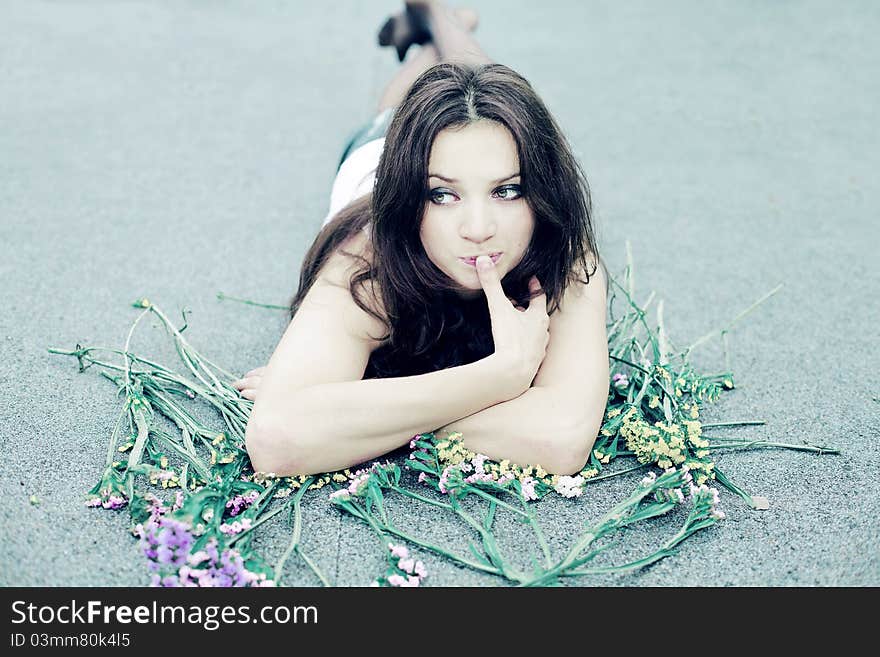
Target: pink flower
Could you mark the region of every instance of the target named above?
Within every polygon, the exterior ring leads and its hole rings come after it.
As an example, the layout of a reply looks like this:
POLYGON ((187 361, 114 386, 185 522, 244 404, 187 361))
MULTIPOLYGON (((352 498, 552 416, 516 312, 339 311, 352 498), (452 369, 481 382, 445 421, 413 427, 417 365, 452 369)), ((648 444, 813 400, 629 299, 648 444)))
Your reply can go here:
POLYGON ((537 500, 537 495, 535 489, 535 480, 531 477, 526 477, 521 483, 521 488, 523 496, 526 501, 533 500, 537 500))
POLYGON ((427 573, 426 569, 424 565, 421 561, 416 561, 414 567, 415 574, 419 577, 422 578, 426 577, 427 573))
POLYGON ((408 578, 408 583, 407 585, 411 587, 418 587, 420 584, 420 578, 417 576, 410 575, 408 578))
POLYGON ((402 575, 396 574, 388 576, 387 580, 390 586, 402 587, 408 585, 407 581, 402 575))
POLYGON ((388 546, 390 550, 393 557, 403 558, 404 559, 409 557, 409 553, 407 547, 404 545, 396 545, 389 543, 388 546))
POLYGON ((414 573, 415 561, 411 558, 401 558, 398 562, 397 567, 402 570, 408 573, 414 573))

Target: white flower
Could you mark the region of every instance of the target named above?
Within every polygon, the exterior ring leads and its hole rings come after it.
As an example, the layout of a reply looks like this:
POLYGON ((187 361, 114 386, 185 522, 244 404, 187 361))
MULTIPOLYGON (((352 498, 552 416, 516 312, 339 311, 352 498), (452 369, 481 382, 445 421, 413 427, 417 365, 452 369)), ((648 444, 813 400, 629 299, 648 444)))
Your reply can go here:
POLYGON ((583 491, 582 487, 584 482, 583 476, 578 475, 576 476, 560 476, 554 488, 560 494, 568 498, 576 497, 581 495, 583 491))

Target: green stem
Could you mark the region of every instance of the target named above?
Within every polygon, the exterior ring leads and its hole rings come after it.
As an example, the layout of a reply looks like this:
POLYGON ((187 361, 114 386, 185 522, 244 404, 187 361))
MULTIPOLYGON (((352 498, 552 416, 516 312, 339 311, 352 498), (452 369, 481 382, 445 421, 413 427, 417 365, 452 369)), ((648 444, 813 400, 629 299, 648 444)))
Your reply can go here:
POLYGON ((234 301, 249 305, 270 309, 289 310, 289 306, 286 306, 274 304, 267 304, 239 298, 227 295, 222 292, 217 292, 217 300, 227 300, 234 301))
POLYGON ((206 465, 194 454, 189 453, 185 449, 180 447, 171 437, 162 430, 152 429, 150 432, 165 442, 168 447, 169 447, 193 466, 197 471, 199 475, 203 480, 210 481, 210 472, 206 465))
POLYGON ((552 556, 550 550, 549 545, 543 532, 535 517, 534 511, 529 507, 525 498, 520 497, 523 508, 528 517, 529 524, 532 528, 544 556, 545 564, 546 567, 552 567, 552 556))
POLYGON ((131 339, 134 331, 137 325, 149 311, 149 308, 143 311, 136 319, 129 330, 124 347, 124 363, 125 383, 126 389, 129 389, 131 384, 130 375, 130 362, 128 353, 131 339))
POLYGON ((291 540, 286 550, 274 568, 274 577, 276 585, 280 585, 284 566, 289 557, 294 551, 303 559, 325 586, 330 586, 329 582, 321 572, 302 551, 300 545, 302 529, 302 522, 301 499, 316 479, 314 476, 306 480, 292 497, 291 504, 294 511, 294 523, 291 540))
POLYGON ((759 420, 752 421, 733 421, 727 422, 705 423, 701 423, 701 428, 705 430, 710 428, 721 427, 746 426, 759 425, 765 425, 767 421, 759 420))
MULTIPOLYGON (((456 512, 465 522, 473 527, 480 535, 484 545, 494 545, 494 535, 489 531, 466 512, 458 506, 456 512)), ((497 567, 502 575, 507 579, 519 582, 523 582, 527 581, 525 577, 519 573, 505 566, 501 560, 499 553, 497 567)))
POLYGON ((126 406, 123 406, 118 416, 112 432, 108 447, 107 458, 106 456, 105 467, 110 467, 113 462, 115 453, 117 451, 118 441, 118 432, 122 417, 126 414, 127 410, 126 406))
POLYGON ((492 495, 474 486, 468 486, 466 490, 469 493, 473 493, 480 497, 488 501, 497 503, 499 505, 517 515, 526 518, 530 517, 527 514, 513 506, 504 502, 492 495))
POLYGON ((229 539, 226 546, 231 546, 237 542, 242 538, 255 530, 260 526, 279 513, 284 510, 285 506, 280 506, 264 514, 248 528, 243 530, 229 539))
POLYGON ((738 442, 733 439, 714 438, 710 440, 710 449, 745 449, 768 448, 781 448, 800 451, 814 452, 820 454, 841 454, 838 449, 821 446, 815 446, 809 443, 801 445, 759 440, 738 442), (723 441, 723 444, 711 444, 711 440, 723 441))
POLYGON ((783 287, 782 282, 772 290, 763 296, 746 309, 740 313, 724 328, 720 330, 714 330, 701 337, 683 352, 683 358, 687 360, 692 350, 697 346, 717 335, 723 336, 732 329, 735 324, 755 309, 759 305, 774 294, 783 287))
POLYGON ((425 503, 452 511, 454 509, 451 505, 424 497, 418 494, 397 486, 391 486, 390 489, 398 493, 411 498, 421 501, 425 503))
POLYGON ((480 563, 467 558, 456 555, 443 548, 408 534, 394 527, 382 527, 377 524, 371 514, 351 499, 349 503, 359 517, 369 524, 380 537, 385 533, 393 535, 407 542, 421 547, 434 553, 474 569, 495 575, 503 576, 502 572, 497 568, 480 563))
MULTIPOLYGON (((585 479, 585 483, 594 483, 594 482, 622 475, 649 467, 653 464, 649 462, 650 463, 641 464, 616 472, 589 478, 590 479, 585 479)), ((618 451, 618 456, 628 455, 618 451)))

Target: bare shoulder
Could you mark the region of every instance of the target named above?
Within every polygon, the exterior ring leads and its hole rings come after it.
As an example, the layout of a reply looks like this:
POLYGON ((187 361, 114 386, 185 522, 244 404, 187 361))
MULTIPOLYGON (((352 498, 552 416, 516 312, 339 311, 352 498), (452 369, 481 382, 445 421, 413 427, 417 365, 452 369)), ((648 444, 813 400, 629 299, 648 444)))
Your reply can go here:
MULTIPOLYGON (((345 290, 344 318, 345 323, 353 335, 371 344, 371 349, 378 347, 387 331, 385 323, 365 311, 355 302, 350 290, 350 283, 355 273, 363 268, 364 263, 359 257, 366 259, 368 263, 372 264, 373 253, 368 236, 361 231, 343 242, 329 257, 318 273, 313 288, 327 287, 345 290)), ((368 280, 361 283, 356 287, 363 302, 383 319, 387 318, 379 289, 368 280)))
POLYGON ((589 272, 582 267, 578 267, 576 280, 570 281, 561 302, 560 307, 565 306, 566 302, 604 307, 607 299, 608 281, 604 262, 593 259, 589 265, 589 272), (583 283, 586 279, 589 283, 583 283))

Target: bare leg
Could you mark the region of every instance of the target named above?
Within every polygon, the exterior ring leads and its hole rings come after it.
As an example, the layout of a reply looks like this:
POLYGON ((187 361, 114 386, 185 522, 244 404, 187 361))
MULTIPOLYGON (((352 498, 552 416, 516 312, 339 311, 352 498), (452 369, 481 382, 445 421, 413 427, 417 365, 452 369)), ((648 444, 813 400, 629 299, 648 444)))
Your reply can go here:
MULTIPOLYGON (((412 84, 419 75, 432 66, 444 60, 439 49, 433 42, 429 42, 420 48, 416 55, 406 60, 400 67, 388 84, 383 92, 378 105, 378 111, 397 106, 402 100, 412 84)), ((478 17, 475 11, 463 8, 452 10, 452 20, 447 13, 444 18, 445 22, 453 22, 456 31, 465 34, 470 41, 477 43, 469 34, 475 29, 478 22, 478 17)))
POLYGON ((405 4, 412 10, 421 15, 426 23, 432 36, 432 41, 437 49, 442 60, 476 65, 492 63, 492 59, 488 56, 477 41, 456 19, 455 10, 447 6, 443 0, 407 0, 405 4))

